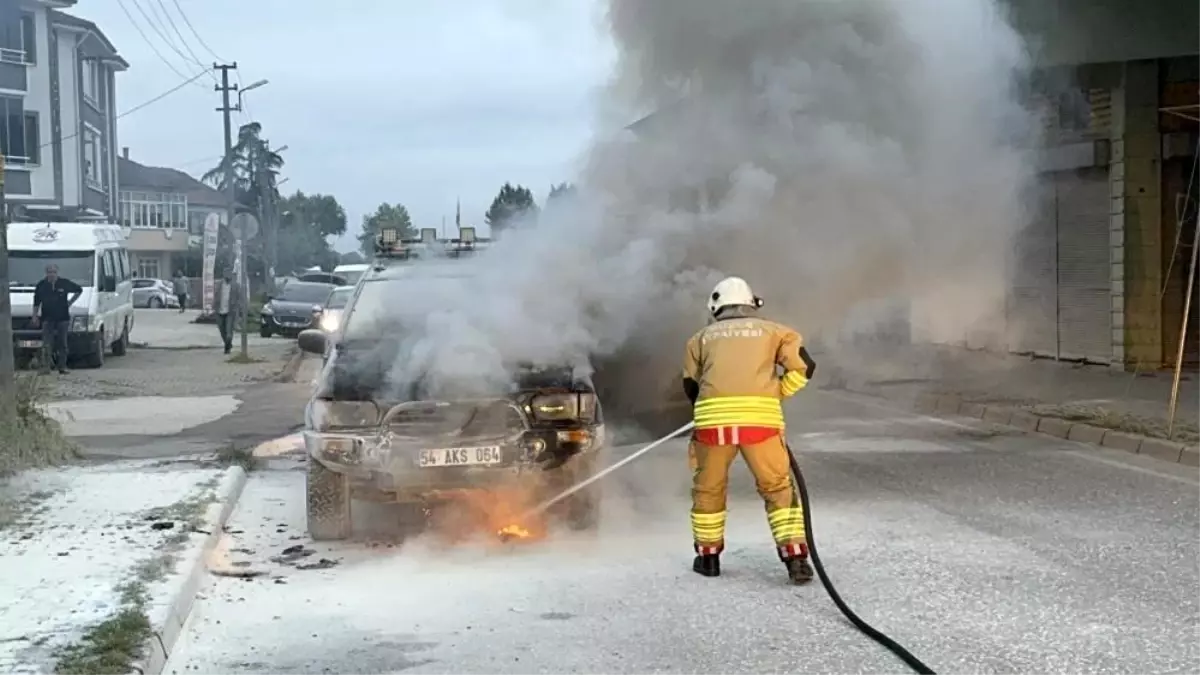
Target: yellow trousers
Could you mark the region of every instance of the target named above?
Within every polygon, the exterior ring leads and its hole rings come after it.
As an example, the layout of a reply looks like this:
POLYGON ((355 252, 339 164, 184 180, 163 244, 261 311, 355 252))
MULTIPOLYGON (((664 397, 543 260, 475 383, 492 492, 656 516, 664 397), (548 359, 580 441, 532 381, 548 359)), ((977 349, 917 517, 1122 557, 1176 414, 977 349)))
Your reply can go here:
POLYGON ((764 501, 769 525, 781 558, 802 557, 808 556, 805 541, 805 515, 791 479, 789 457, 782 436, 776 436, 760 443, 736 445, 709 445, 693 440, 689 446, 689 459, 693 474, 691 521, 696 551, 701 554, 719 554, 724 548, 724 541, 729 469, 736 454, 741 453, 755 479, 758 492, 764 501))

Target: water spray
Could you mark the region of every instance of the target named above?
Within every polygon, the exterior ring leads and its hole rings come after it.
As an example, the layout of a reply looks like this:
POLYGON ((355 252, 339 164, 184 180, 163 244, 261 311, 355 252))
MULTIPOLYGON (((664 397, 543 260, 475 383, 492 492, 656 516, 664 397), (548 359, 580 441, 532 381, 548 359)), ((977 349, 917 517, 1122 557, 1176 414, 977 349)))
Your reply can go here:
MULTIPOLYGON (((824 588, 838 609, 856 629, 887 649, 899 658, 915 672, 924 675, 935 675, 933 670, 896 641, 863 620, 848 606, 837 591, 828 576, 815 546, 811 524, 811 509, 808 490, 797 460, 789 445, 785 444, 789 458, 789 463, 804 510, 806 541, 813 565, 824 588)), ((689 423, 646 445, 627 457, 539 504, 527 513, 526 517, 539 515, 558 502, 600 480, 662 445, 668 441, 693 429, 694 421, 689 423)))

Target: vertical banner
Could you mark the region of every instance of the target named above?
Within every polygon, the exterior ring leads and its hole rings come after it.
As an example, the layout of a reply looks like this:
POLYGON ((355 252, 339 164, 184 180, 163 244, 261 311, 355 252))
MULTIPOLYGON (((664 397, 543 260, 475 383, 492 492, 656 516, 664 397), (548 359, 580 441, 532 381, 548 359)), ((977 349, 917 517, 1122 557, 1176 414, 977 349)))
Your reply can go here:
POLYGON ((203 242, 202 287, 202 314, 207 315, 212 315, 214 311, 215 279, 215 264, 218 248, 218 240, 221 217, 219 213, 211 213, 205 218, 203 242))

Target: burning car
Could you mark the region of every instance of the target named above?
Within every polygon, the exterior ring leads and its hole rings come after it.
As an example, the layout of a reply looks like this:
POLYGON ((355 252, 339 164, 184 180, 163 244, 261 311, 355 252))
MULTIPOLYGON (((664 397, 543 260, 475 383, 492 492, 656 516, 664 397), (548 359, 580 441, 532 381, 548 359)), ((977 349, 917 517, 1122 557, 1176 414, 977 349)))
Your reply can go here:
MULTIPOLYGON (((412 267, 380 265, 369 271, 348 303, 335 335, 312 329, 299 335, 302 350, 327 356, 320 379, 306 411, 305 443, 308 454, 306 499, 309 532, 315 540, 345 539, 352 534, 351 511, 354 500, 394 503, 420 518, 465 495, 521 489, 538 500, 551 497, 597 471, 606 441, 602 408, 590 379, 567 367, 514 366, 506 392, 482 397, 430 396, 415 386, 397 391, 388 378, 393 357, 380 330, 380 313, 386 311, 382 299, 401 297, 414 274, 412 267)), ((593 529, 598 523, 599 491, 592 485, 557 504, 549 514, 574 529, 593 529)), ((437 268, 445 273, 441 281, 455 284, 454 269, 461 261, 437 268)), ((513 522, 497 535, 521 535, 525 527, 513 522)))

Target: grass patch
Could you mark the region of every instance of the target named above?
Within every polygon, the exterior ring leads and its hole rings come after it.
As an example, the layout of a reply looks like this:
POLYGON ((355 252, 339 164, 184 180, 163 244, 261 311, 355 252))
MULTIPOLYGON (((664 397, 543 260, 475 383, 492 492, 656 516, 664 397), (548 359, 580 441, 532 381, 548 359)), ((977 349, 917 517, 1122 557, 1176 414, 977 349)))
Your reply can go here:
POLYGON ((248 354, 243 355, 239 353, 231 356, 226 360, 227 363, 236 364, 251 364, 264 362, 264 359, 255 357, 248 354))
POLYGON ((198 529, 205 509, 215 498, 213 491, 219 482, 218 477, 199 485, 192 495, 171 505, 148 510, 144 515, 146 520, 172 520, 180 523, 152 555, 134 565, 127 580, 116 587, 120 608, 109 618, 89 628, 76 642, 56 651, 54 672, 61 675, 121 675, 133 671, 135 663, 145 656, 145 644, 154 634, 145 609, 150 600, 148 586, 166 578, 174 568, 177 554, 194 530, 198 529))
MULTIPOLYGON (((1165 422, 1127 413, 1121 413, 1101 408, 1077 405, 1037 405, 1029 408, 1030 412, 1042 416, 1060 419, 1067 421, 1084 423, 1103 428, 1162 439, 1167 439, 1167 430, 1165 422)), ((1200 428, 1195 424, 1176 419, 1173 440, 1186 443, 1195 443, 1200 440, 1200 428)))
POLYGON ((21 470, 65 463, 77 457, 78 447, 63 434, 61 425, 47 414, 44 404, 50 397, 49 385, 39 373, 16 373, 13 406, 0 406, 0 476, 10 475, 21 470))
POLYGON ((223 467, 240 466, 248 473, 260 468, 260 460, 253 455, 253 449, 240 448, 231 443, 217 451, 217 460, 223 467))
POLYGON ((145 642, 153 635, 143 604, 125 606, 109 619, 90 628, 77 643, 68 646, 58 653, 54 672, 61 675, 122 675, 131 671, 134 663, 143 656, 145 642))

